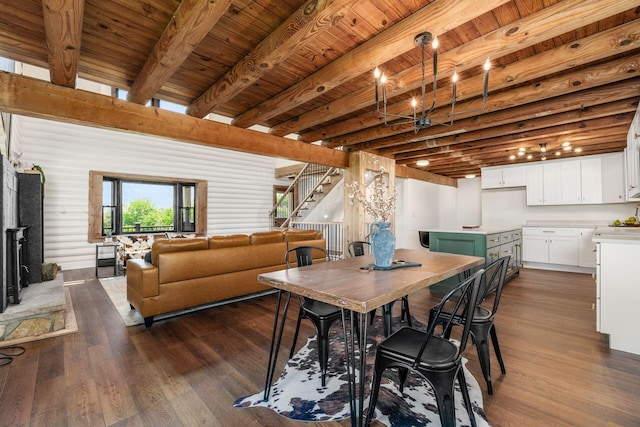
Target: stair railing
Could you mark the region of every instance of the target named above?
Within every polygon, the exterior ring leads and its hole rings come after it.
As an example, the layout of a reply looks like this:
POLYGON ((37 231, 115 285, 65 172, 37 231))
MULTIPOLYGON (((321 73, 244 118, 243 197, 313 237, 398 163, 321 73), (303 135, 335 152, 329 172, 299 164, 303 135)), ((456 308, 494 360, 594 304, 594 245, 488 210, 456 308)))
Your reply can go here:
POLYGON ((295 208, 290 211, 288 216, 279 227, 286 228, 290 224, 292 220, 298 213, 313 197, 316 193, 319 187, 324 184, 327 177, 335 173, 337 169, 332 167, 321 165, 307 163, 296 176, 293 181, 284 193, 276 202, 269 215, 271 224, 274 224, 275 217, 277 213, 278 208, 282 202, 291 192, 297 184, 299 192, 304 194, 295 208), (311 179, 302 179, 307 178, 311 177, 311 179))

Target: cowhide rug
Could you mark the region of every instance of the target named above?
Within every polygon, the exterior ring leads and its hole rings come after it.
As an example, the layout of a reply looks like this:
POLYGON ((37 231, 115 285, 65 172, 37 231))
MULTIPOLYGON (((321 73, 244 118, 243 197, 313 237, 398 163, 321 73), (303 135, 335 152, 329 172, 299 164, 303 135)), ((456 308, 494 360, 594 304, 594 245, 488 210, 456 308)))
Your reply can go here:
MULTIPOLYGON (((321 387, 320 371, 317 352, 316 337, 311 337, 286 365, 279 379, 273 384, 268 402, 263 401, 264 391, 239 399, 233 405, 238 408, 263 407, 269 408, 288 418, 304 421, 337 421, 350 417, 347 377, 345 367, 343 339, 341 322, 336 322, 331 331, 329 362, 325 388, 321 387)), ((386 371, 383 377, 375 414, 375 419, 387 426, 440 426, 438 411, 432 389, 428 383, 415 374, 410 372, 404 387, 404 394, 400 393, 397 385, 398 375, 396 370, 391 369, 386 371)), ((368 399, 373 363, 375 359, 375 347, 383 338, 381 317, 377 316, 372 326, 367 327, 367 362, 365 388, 366 397, 365 408, 368 408, 368 399)), ((478 383, 468 370, 464 367, 468 387, 478 426, 489 427, 483 409, 482 393, 478 383)), ((462 396, 456 382, 456 417, 458 426, 469 426, 470 422, 462 401, 462 396)), ((393 331, 404 326, 398 319, 394 318, 393 331)), ((413 326, 419 328, 425 327, 414 319, 413 326)))

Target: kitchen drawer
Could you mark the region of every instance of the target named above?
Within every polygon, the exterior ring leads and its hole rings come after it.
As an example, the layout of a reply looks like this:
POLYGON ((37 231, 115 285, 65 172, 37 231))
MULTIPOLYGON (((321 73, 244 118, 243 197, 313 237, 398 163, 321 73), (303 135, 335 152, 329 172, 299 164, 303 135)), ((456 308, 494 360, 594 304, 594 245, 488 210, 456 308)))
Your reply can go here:
POLYGON ((520 229, 518 229, 513 231, 514 240, 518 240, 521 239, 522 235, 522 230, 520 229))
POLYGON ((525 227, 522 232, 524 236, 531 236, 535 235, 542 236, 573 236, 577 237, 579 234, 579 228, 561 228, 551 227, 545 228, 529 227, 525 227))
POLYGON ((514 239, 514 232, 512 231, 508 231, 510 232, 504 232, 500 233, 500 243, 503 244, 512 242, 514 239))
POLYGON ((500 233, 496 233, 494 234, 488 234, 486 237, 486 249, 491 248, 500 245, 501 241, 501 235, 500 233))

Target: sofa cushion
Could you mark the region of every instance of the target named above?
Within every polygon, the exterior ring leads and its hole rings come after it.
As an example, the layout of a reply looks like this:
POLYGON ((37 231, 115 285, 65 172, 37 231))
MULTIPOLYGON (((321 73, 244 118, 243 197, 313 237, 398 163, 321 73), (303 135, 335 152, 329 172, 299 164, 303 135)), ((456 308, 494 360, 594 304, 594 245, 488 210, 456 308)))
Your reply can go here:
POLYGON ((236 234, 234 235, 212 236, 208 238, 208 245, 209 249, 223 248, 230 247, 242 246, 246 246, 251 244, 251 239, 249 235, 241 234, 236 234))
POLYGON ((152 255, 152 265, 158 265, 158 256, 163 253, 182 252, 208 249, 208 241, 204 238, 196 238, 192 239, 158 239, 154 240, 151 251, 152 255))
POLYGON ((288 242, 298 241, 313 240, 320 239, 322 235, 322 232, 315 230, 288 229, 284 231, 284 240, 288 242))
POLYGON ((160 284, 228 273, 261 268, 284 264, 284 259, 287 246, 285 242, 268 244, 201 250, 190 252, 182 252, 158 255, 159 280, 160 284))
POLYGON ((260 232, 256 232, 251 235, 251 244, 254 245, 270 243, 276 243, 284 241, 284 233, 279 230, 274 230, 272 231, 260 232))

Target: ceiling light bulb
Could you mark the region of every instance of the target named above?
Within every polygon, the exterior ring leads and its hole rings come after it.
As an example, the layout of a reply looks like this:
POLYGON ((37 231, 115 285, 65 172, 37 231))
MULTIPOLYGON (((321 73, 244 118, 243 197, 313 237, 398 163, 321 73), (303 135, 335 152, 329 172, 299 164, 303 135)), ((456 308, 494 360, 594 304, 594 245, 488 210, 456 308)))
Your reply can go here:
POLYGON ((576 148, 574 151, 578 153, 582 152, 582 148, 576 148))
POLYGON ((561 154, 561 152, 560 151, 556 151, 555 154, 556 156, 560 156, 561 154))
POLYGON ((439 44, 437 37, 435 37, 432 42, 432 49, 435 50, 438 48, 439 44))
POLYGON ((532 159, 532 155, 530 153, 527 157, 528 160, 531 160, 532 159))
POLYGON ((562 145, 562 147, 566 147, 570 145, 570 142, 566 141, 568 142, 564 142, 562 145))
POLYGON ((474 174, 469 174, 465 175, 466 180, 467 179, 471 179, 476 177, 476 175, 474 174))
POLYGON ((381 77, 381 83, 384 85, 385 84, 387 80, 386 75, 382 74, 381 77))
POLYGON ((411 105, 414 110, 417 106, 417 101, 415 97, 412 97, 411 104, 411 105))
POLYGON ((491 68, 491 64, 489 58, 487 58, 485 62, 483 67, 485 71, 487 71, 491 68))
POLYGON ((416 165, 421 167, 424 166, 428 166, 429 164, 429 160, 418 160, 416 163, 416 165))
POLYGON ((524 152, 527 150, 523 147, 520 147, 518 151, 520 152, 524 152))
POLYGON ((515 160, 516 158, 516 156, 514 155, 510 155, 509 159, 511 160, 515 160))
POLYGON ((546 151, 546 146, 541 144, 541 152, 545 153, 546 151))
POLYGON ((526 153, 523 151, 519 151, 518 154, 518 156, 522 156, 526 153))
POLYGON ((569 145, 564 146, 564 143, 563 145, 563 150, 566 151, 571 151, 571 146, 569 145))
POLYGON ((374 70, 374 78, 376 79, 380 78, 381 74, 381 73, 378 67, 377 66, 374 70))
POLYGON ((457 72, 454 72, 453 77, 452 75, 452 79, 453 83, 456 83, 457 82, 459 77, 458 76, 457 72))

